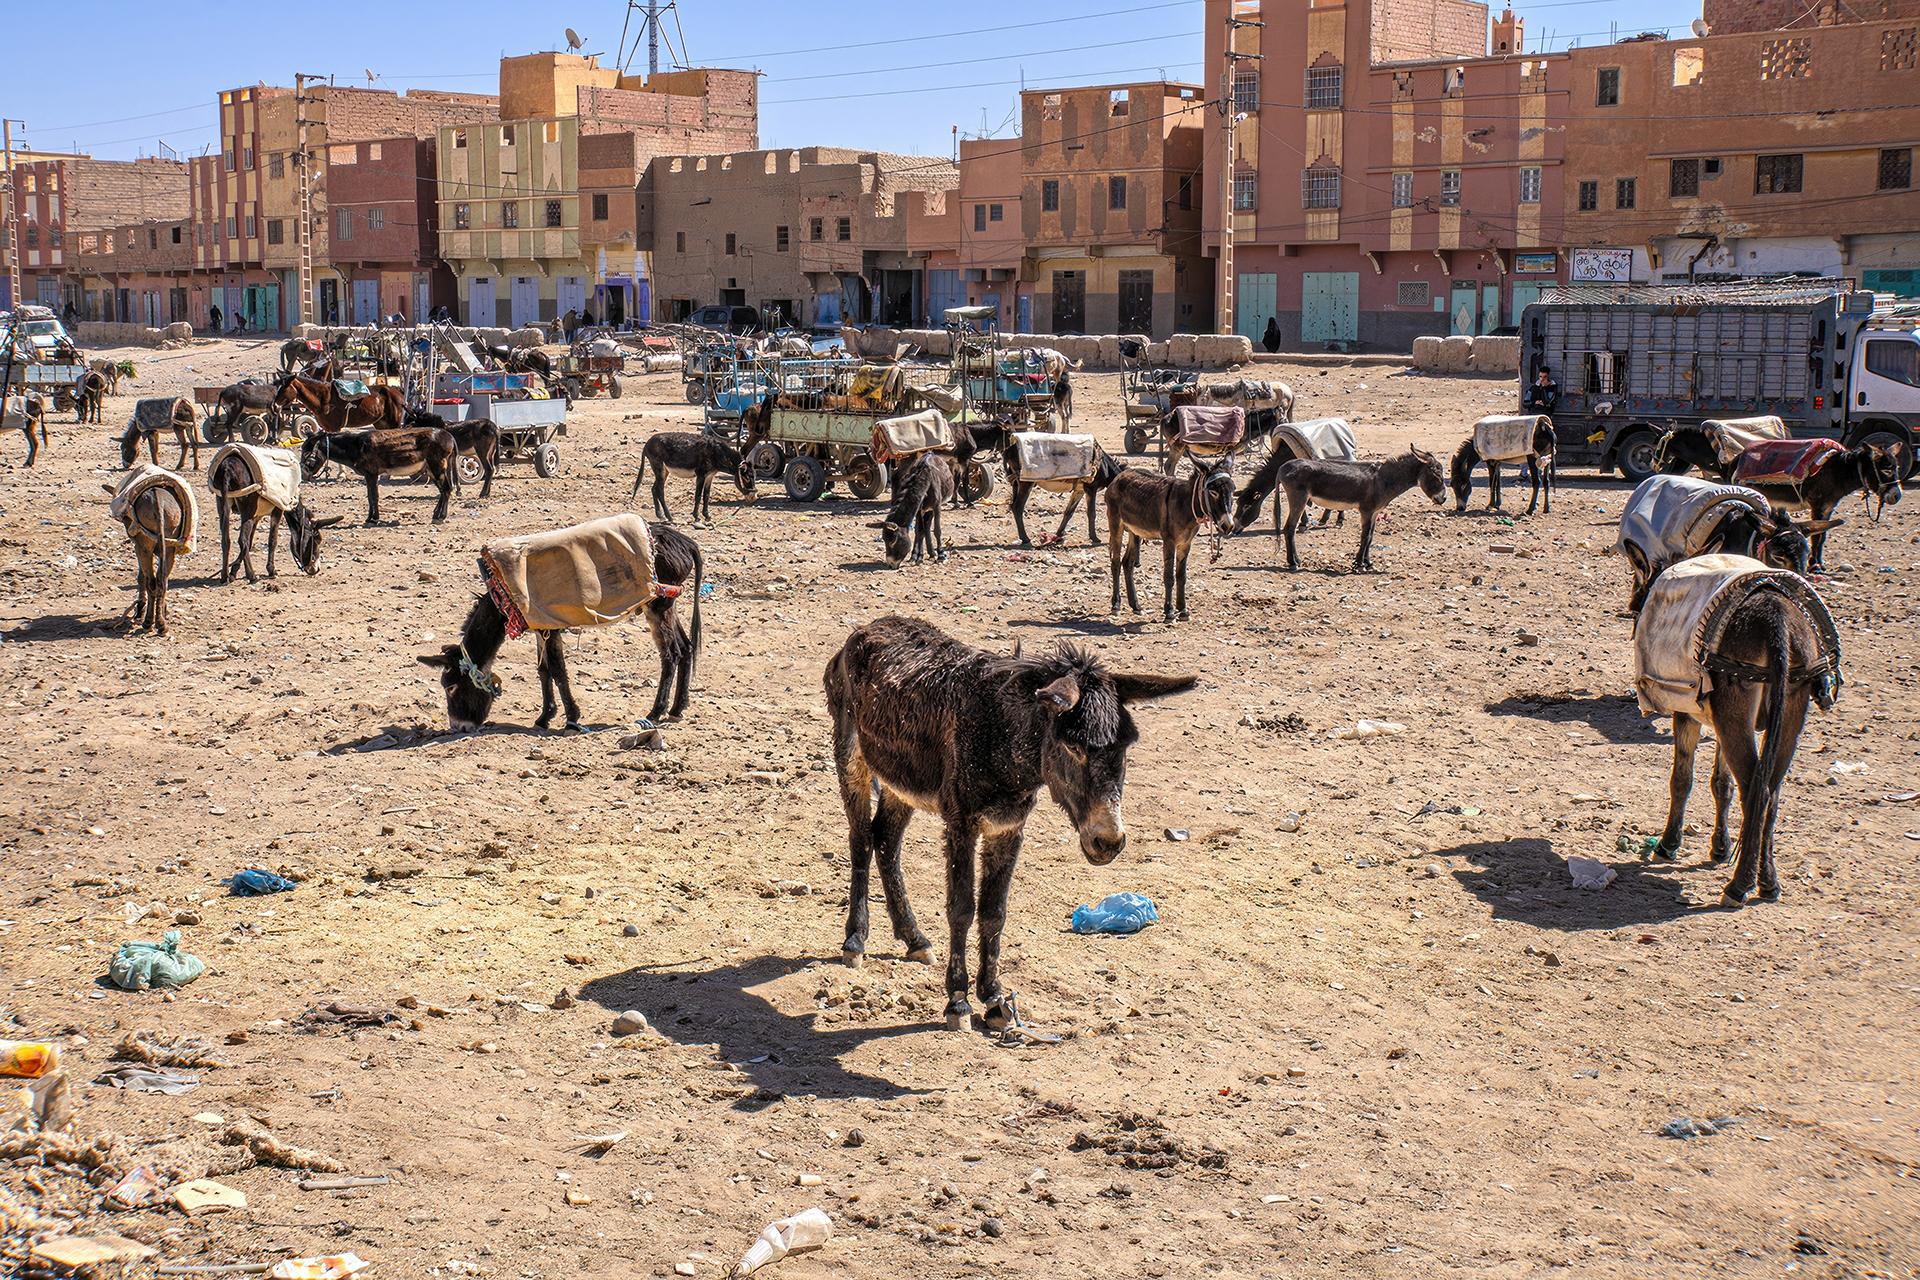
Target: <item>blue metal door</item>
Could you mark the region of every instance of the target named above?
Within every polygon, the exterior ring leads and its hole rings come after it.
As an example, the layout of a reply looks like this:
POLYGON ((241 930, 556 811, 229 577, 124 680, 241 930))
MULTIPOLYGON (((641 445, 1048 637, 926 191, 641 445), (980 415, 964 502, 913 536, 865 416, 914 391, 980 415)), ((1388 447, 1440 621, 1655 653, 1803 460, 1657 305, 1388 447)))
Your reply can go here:
POLYGON ((1450 334, 1454 336, 1472 336, 1475 332, 1478 292, 1472 284, 1456 285, 1451 289, 1449 304, 1450 308, 1450 334))
POLYGON ((1302 273, 1301 341, 1303 345, 1330 342, 1352 343, 1357 340, 1359 277, 1357 272, 1302 273))
POLYGON ((927 321, 930 326, 939 327, 944 323, 944 313, 947 309, 965 305, 965 296, 958 270, 930 270, 925 273, 928 311, 927 321))
POLYGON ((1516 327, 1520 324, 1522 316, 1526 307, 1537 301, 1545 286, 1538 283, 1516 282, 1511 286, 1510 299, 1509 323, 1516 327))
POLYGON ((1022 333, 1028 333, 1032 331, 1032 294, 1019 294, 1017 298, 1016 306, 1017 320, 1016 331, 1022 333))
POLYGON ((376 325, 380 319, 379 284, 378 279, 356 279, 351 282, 352 304, 352 323, 359 325, 376 325))
POLYGON ((1263 340, 1268 319, 1277 317, 1277 275, 1270 273, 1240 273, 1237 278, 1235 293, 1235 333, 1248 338, 1257 345, 1263 340))

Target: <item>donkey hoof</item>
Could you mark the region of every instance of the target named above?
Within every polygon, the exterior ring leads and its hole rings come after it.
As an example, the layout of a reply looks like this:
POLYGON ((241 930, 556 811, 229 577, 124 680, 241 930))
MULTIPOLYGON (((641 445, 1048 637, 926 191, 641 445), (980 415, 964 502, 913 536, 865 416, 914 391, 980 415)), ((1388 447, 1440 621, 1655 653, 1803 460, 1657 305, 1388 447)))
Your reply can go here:
POLYGON ((980 1020, 982 1026, 988 1031, 997 1033, 1011 1027, 1020 1025, 1021 1019, 1017 1011, 1012 992, 1005 992, 985 1010, 980 1020))
POLYGON ((1650 859, 1656 861, 1669 862, 1675 860, 1678 854, 1679 848, 1678 842, 1670 847, 1662 843, 1657 843, 1647 851, 1650 859))
POLYGON ((910 962, 920 964, 931 964, 933 960, 933 951, 930 944, 911 948, 906 952, 905 959, 910 962))
POLYGON ((1769 887, 1763 887, 1758 890, 1757 896, 1760 901, 1771 903, 1777 902, 1780 897, 1780 886, 1776 884, 1769 887))
POLYGON ((963 1005, 958 1007, 949 1007, 945 1016, 945 1028, 951 1032, 972 1032, 975 1026, 974 1018, 970 1007, 963 1005))
POLYGON ((1724 908, 1735 909, 1745 906, 1748 895, 1746 891, 1738 890, 1729 885, 1723 892, 1721 903, 1724 908))
POLYGON ((552 720, 552 714, 548 713, 537 718, 533 723, 536 728, 542 730, 546 730, 550 727, 552 720))
POLYGON ((1176 611, 1175 618, 1180 621, 1189 621, 1191 616, 1190 612, 1183 608, 1176 611))
POLYGON ((851 948, 843 948, 842 957, 843 964, 848 968, 857 969, 862 967, 864 959, 863 951, 851 948))
POLYGON ((583 732, 582 723, 576 719, 570 719, 565 722, 563 732, 577 734, 583 732))

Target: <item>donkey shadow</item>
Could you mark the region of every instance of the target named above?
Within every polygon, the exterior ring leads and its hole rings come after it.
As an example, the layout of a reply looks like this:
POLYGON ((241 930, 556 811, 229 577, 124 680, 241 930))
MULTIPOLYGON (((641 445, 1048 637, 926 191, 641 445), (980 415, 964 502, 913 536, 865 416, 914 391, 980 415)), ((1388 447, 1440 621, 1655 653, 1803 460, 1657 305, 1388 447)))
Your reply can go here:
POLYGON ((1158 616, 1150 619, 1143 613, 1137 616, 1129 613, 1122 622, 1102 617, 1081 617, 1046 619, 1011 619, 1006 622, 1007 627, 1059 631, 1080 635, 1111 637, 1140 634, 1141 628, 1149 624, 1159 625, 1158 616))
POLYGON ((11 631, 0 631, 7 642, 45 642, 95 638, 120 631, 124 615, 46 614, 22 622, 11 631))
POLYGON ((455 731, 424 724, 392 725, 339 742, 321 752, 325 757, 397 750, 414 750, 466 739, 493 736, 529 736, 541 739, 578 737, 587 734, 631 727, 626 722, 594 722, 584 724, 578 732, 549 728, 543 729, 530 723, 494 722, 472 729, 455 731))
POLYGON ((1636 699, 1630 695, 1584 695, 1543 693, 1539 694, 1514 694, 1498 701, 1485 704, 1484 709, 1489 715, 1523 717, 1553 724, 1586 723, 1615 744, 1671 744, 1671 739, 1655 731, 1653 720, 1641 715, 1636 699))
POLYGON ((783 1012, 749 989, 790 975, 816 963, 819 958, 764 955, 738 964, 695 971, 642 966, 589 981, 580 988, 580 999, 593 1001, 609 1011, 641 1010, 657 1032, 679 1044, 712 1049, 717 1059, 737 1064, 756 1091, 734 1102, 734 1110, 760 1111, 791 1093, 838 1099, 894 1099, 926 1092, 845 1068, 838 1059, 869 1041, 941 1029, 937 1019, 917 1024, 877 1024, 824 1031, 815 1028, 813 1013, 799 1016, 783 1012))
POLYGON ((1602 859, 1615 869, 1618 877, 1603 891, 1573 888, 1563 860, 1546 838, 1530 837, 1507 841, 1478 841, 1432 851, 1435 860, 1462 862, 1452 873, 1463 888, 1482 900, 1496 918, 1521 922, 1542 929, 1573 933, 1668 922, 1718 908, 1688 903, 1680 880, 1654 871, 1652 864, 1637 861, 1602 859))

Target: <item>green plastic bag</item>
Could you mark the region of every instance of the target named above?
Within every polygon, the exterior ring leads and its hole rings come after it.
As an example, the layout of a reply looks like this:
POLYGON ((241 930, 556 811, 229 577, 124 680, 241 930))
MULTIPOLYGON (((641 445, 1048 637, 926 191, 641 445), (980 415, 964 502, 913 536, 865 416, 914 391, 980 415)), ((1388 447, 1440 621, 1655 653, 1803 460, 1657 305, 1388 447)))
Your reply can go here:
POLYGON ((123 990, 136 991, 157 987, 183 987, 205 972, 205 963, 197 957, 179 950, 181 932, 173 930, 166 932, 159 944, 131 941, 122 943, 110 965, 108 979, 123 990))

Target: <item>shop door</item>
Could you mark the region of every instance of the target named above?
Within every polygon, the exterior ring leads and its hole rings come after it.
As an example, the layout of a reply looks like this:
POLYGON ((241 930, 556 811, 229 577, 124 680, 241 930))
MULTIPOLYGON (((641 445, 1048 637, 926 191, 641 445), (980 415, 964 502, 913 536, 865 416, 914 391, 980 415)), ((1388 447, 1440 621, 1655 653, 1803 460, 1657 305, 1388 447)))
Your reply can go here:
POLYGON ((510 304, 510 323, 515 329, 537 324, 540 318, 540 305, 538 282, 535 277, 512 277, 510 304))
POLYGON ((470 287, 470 296, 467 324, 478 327, 492 327, 498 323, 494 281, 486 276, 472 280, 470 287))
POLYGON ((1240 273, 1236 281, 1234 322, 1235 333, 1248 338, 1257 345, 1263 341, 1267 319, 1277 316, 1277 275, 1270 273, 1240 273))
POLYGON ((1348 343, 1357 341, 1357 327, 1359 276, 1358 272, 1328 272, 1324 273, 1303 273, 1301 335, 1302 345, 1327 342, 1348 343))
POLYGON ((1120 333, 1150 335, 1153 331, 1153 272, 1149 270, 1124 270, 1119 273, 1118 324, 1120 333))
POLYGON ((563 276, 556 280, 556 315, 564 316, 568 310, 574 311, 577 316, 584 315, 586 308, 586 292, 583 277, 563 276))
POLYGON ((1474 334, 1477 311, 1478 290, 1472 282, 1456 283, 1451 290, 1450 298, 1451 336, 1470 336, 1474 334))
POLYGON ((1085 300, 1086 276, 1084 271, 1053 271, 1052 280, 1052 318, 1051 331, 1056 334, 1079 334, 1084 332, 1086 320, 1086 305, 1085 300))
POLYGON ((1526 307, 1537 301, 1545 286, 1537 283, 1516 282, 1511 287, 1510 299, 1509 322, 1513 327, 1518 327, 1526 307))
POLYGON ((939 327, 944 325, 944 314, 947 309, 965 305, 965 298, 958 270, 943 269, 926 271, 926 283, 928 314, 927 321, 930 326, 939 327))

